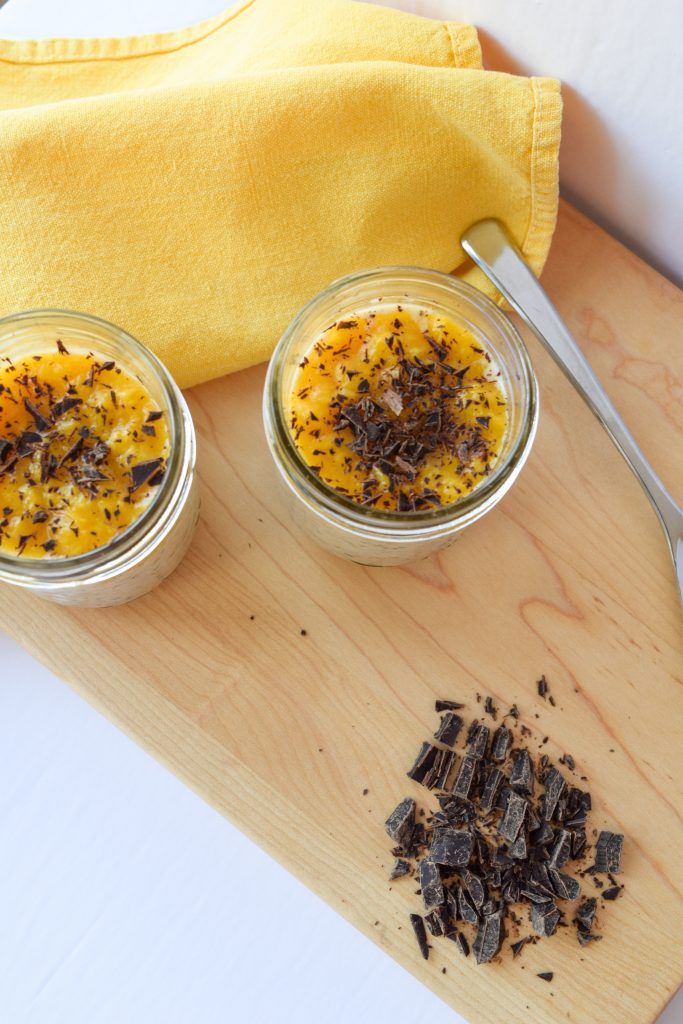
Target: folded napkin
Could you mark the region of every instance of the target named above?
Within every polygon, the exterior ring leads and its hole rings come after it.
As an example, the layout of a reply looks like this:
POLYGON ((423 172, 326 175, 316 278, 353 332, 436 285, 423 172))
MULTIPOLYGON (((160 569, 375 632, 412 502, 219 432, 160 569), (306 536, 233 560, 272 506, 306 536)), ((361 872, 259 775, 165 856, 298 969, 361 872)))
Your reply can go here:
POLYGON ((0 41, 0 315, 30 307, 61 307, 94 313, 121 325, 158 353, 183 387, 265 360, 296 309, 336 277, 360 269, 389 264, 415 264, 457 273, 488 291, 486 279, 466 262, 458 241, 462 231, 483 215, 504 218, 536 273, 543 267, 556 219, 561 103, 557 81, 484 72, 476 32, 471 26, 429 20, 350 0, 248 0, 213 19, 179 32, 121 39, 0 41))

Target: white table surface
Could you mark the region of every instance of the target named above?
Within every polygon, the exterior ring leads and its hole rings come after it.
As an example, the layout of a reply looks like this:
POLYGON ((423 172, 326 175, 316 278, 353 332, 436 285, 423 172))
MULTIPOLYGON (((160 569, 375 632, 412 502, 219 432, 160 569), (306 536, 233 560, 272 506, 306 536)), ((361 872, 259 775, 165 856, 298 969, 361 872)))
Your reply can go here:
MULTIPOLYGON (((244 1018, 254 1024, 459 1024, 460 1018, 27 654, 0 632, 0 1023, 9 1024, 219 1024, 244 1018)), ((206 0, 189 5, 179 0, 138 0, 104 5, 78 0, 12 0, 0 10, 0 36, 122 34, 171 28, 215 13, 223 4, 206 0)), ((659 1024, 683 1024, 683 992, 661 1016, 659 1024)))

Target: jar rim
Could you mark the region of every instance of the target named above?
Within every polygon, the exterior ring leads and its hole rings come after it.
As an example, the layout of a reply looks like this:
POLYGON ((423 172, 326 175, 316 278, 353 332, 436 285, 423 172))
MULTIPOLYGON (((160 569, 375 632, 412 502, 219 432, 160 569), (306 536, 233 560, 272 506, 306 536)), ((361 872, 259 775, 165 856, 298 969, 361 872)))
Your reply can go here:
POLYGON ((0 550, 0 579, 20 583, 41 582, 47 584, 77 583, 81 578, 90 578, 94 572, 116 572, 135 559, 163 532, 169 508, 175 495, 184 487, 186 475, 183 471, 189 451, 192 469, 194 465, 194 444, 190 413, 181 392, 163 363, 154 353, 121 327, 96 315, 68 309, 54 308, 34 308, 13 313, 0 318, 0 346, 9 339, 11 328, 27 323, 67 330, 70 326, 90 329, 93 341, 93 351, 97 353, 97 335, 104 334, 131 351, 160 388, 168 411, 171 430, 171 448, 165 475, 150 505, 122 531, 107 542, 80 554, 31 559, 0 550))
MULTIPOLYGON (((486 295, 471 285, 442 272, 423 267, 395 265, 359 271, 336 279, 301 308, 282 335, 270 360, 264 389, 263 412, 269 446, 280 471, 304 490, 307 498, 349 526, 371 531, 389 532, 398 535, 437 531, 447 524, 474 520, 507 488, 506 483, 516 475, 518 463, 528 454, 535 435, 538 418, 538 383, 527 348, 517 329, 500 308, 486 295), (338 492, 312 472, 296 446, 289 430, 280 398, 283 363, 301 325, 330 299, 359 284, 390 281, 396 284, 425 283, 441 285, 446 296, 449 292, 465 305, 487 314, 517 356, 522 373, 522 405, 519 425, 506 453, 490 474, 467 495, 455 502, 425 510, 403 512, 382 510, 360 504, 338 492)), ((406 303, 421 302, 420 296, 406 295, 406 303)))

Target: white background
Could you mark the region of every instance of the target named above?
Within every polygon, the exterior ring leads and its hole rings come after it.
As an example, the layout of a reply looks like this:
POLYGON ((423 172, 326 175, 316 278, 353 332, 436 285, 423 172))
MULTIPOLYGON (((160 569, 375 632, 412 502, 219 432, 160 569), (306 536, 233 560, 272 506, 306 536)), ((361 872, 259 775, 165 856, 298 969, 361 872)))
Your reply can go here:
MULTIPOLYGON (((5 1024, 220 1024, 243 1018, 254 1024, 446 1024, 458 1024, 458 1017, 28 656, 0 633, 0 1020, 5 1024)), ((640 8, 606 0, 397 0, 396 5, 419 13, 473 22, 482 28, 487 66, 558 76, 566 83, 562 181, 575 198, 673 276, 683 277, 683 153, 680 144, 679 44, 683 18, 678 0, 658 0, 640 8)), ((0 10, 0 36, 111 35, 169 29, 212 15, 226 5, 208 0, 138 0, 105 4, 74 0, 12 0, 0 10)), ((683 1024, 683 994, 661 1016, 659 1024, 683 1024)))

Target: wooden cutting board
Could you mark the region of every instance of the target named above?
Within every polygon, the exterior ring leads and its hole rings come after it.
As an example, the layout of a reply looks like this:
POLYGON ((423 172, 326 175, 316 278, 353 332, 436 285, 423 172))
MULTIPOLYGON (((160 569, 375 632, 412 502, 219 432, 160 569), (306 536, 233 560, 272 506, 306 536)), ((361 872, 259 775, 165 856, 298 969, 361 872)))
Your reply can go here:
MULTIPOLYGON (((311 547, 284 516, 259 420, 263 366, 202 386, 189 395, 199 434, 204 509, 196 541, 182 568, 160 590, 126 608, 70 612, 0 586, 0 621, 6 630, 473 1024, 568 1021, 643 1024, 654 1020, 682 979, 683 939, 681 613, 664 538, 647 500, 595 420, 535 341, 529 344, 541 382, 542 414, 536 447, 519 481, 499 507, 444 554, 406 569, 369 569, 345 563, 311 547), (413 880, 386 881, 391 860, 382 822, 403 795, 427 796, 403 774, 436 724, 434 697, 461 699, 475 715, 477 691, 506 706, 517 701, 524 721, 552 758, 571 751, 594 796, 594 825, 624 830, 624 896, 599 916, 603 941, 581 950, 571 929, 496 964, 478 967, 447 941, 436 940, 428 963, 421 960, 407 918, 420 905, 413 880), (534 681, 546 673, 557 707, 538 698, 534 681), (550 969, 555 975, 550 985, 535 976, 550 969)), ((660 475, 680 501, 683 497, 683 365, 680 292, 574 210, 564 205, 544 282, 660 475)))

